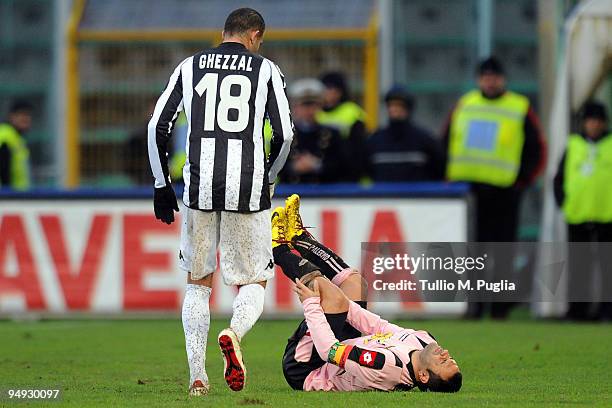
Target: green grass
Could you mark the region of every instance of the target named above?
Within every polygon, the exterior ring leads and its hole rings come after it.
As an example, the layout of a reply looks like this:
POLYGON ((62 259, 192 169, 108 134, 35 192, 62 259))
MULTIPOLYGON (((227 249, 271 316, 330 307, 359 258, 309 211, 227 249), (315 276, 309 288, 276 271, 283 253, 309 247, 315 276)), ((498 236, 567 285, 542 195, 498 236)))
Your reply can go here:
MULTIPOLYGON (((214 340, 226 321, 213 321, 209 340, 207 368, 211 382, 211 393, 202 400, 187 397, 188 375, 181 324, 178 320, 166 320, 0 322, 0 389, 11 386, 47 388, 60 385, 64 391, 62 402, 46 405, 83 407, 90 406, 207 406, 224 407, 237 406, 311 407, 438 406, 517 406, 612 406, 611 364, 612 330, 610 325, 583 325, 526 321, 494 322, 423 321, 413 325, 431 331, 453 354, 464 374, 464 387, 458 394, 446 395, 414 391, 406 393, 304 393, 290 390, 283 379, 280 363, 286 340, 295 327, 296 321, 260 321, 244 340, 243 348, 250 380, 242 393, 231 392, 223 382, 221 357, 214 340)), ((0 406, 26 406, 9 402, 0 399, 0 406)))

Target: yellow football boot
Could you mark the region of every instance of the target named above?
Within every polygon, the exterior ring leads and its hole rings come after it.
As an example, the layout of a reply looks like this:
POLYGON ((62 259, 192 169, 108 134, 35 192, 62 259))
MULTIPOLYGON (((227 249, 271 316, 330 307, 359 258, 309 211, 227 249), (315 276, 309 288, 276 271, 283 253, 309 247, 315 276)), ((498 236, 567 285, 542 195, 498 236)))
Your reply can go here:
POLYGON ((280 245, 289 243, 286 238, 287 224, 287 220, 284 207, 278 207, 273 210, 271 217, 272 239, 272 249, 280 245))
POLYGON ((285 206, 285 212, 287 223, 287 227, 286 238, 288 241, 292 241, 303 234, 308 234, 308 233, 302 223, 300 212, 300 198, 298 194, 294 194, 286 199, 285 206))

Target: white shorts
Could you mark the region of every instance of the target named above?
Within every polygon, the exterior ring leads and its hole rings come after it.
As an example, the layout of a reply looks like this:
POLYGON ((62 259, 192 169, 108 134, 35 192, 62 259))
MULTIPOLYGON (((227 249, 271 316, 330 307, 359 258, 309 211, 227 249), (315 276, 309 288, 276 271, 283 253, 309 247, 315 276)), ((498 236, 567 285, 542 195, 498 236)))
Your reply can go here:
POLYGON ((270 211, 266 210, 254 213, 238 213, 221 211, 209 212, 185 208, 183 215, 179 260, 179 267, 185 271, 191 273, 191 278, 195 280, 201 279, 216 271, 217 267, 217 248, 220 253, 220 268, 225 285, 244 285, 268 280, 274 277, 274 267, 272 249, 270 211))

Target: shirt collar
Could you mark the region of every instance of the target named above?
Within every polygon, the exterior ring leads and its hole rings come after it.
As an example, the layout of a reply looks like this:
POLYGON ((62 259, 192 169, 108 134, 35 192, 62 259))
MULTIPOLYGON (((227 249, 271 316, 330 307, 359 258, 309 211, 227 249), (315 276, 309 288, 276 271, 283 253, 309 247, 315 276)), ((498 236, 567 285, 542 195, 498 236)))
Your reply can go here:
POLYGON ((224 42, 220 44, 219 44, 218 48, 236 49, 241 50, 246 50, 246 47, 241 43, 235 42, 229 41, 231 42, 224 42))
POLYGON ((410 360, 407 365, 408 372, 414 383, 419 389, 421 391, 426 391, 427 389, 425 385, 420 382, 417 378, 415 374, 414 369, 412 362, 412 357, 413 353, 417 350, 412 350, 409 354, 409 360, 410 360))

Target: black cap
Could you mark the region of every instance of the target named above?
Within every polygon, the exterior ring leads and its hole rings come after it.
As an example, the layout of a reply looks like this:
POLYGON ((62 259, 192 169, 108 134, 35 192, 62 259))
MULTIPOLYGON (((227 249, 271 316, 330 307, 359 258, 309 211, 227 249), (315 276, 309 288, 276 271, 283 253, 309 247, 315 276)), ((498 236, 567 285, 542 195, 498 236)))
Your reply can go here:
POLYGON ((345 76, 339 72, 327 72, 321 76, 320 80, 326 87, 331 88, 337 88, 343 90, 341 91, 346 91, 347 88, 345 76))
POLYGON ((8 113, 25 112, 23 111, 30 112, 33 110, 33 106, 29 101, 25 100, 15 100, 11 105, 8 113))
POLYGON ((387 103, 392 100, 401 100, 411 112, 415 106, 415 101, 413 95, 409 93, 407 89, 403 86, 399 85, 395 85, 385 94, 385 102, 387 103))
POLYGON ((602 103, 595 101, 587 101, 583 106, 581 110, 581 115, 582 119, 592 118, 599 119, 605 121, 608 119, 606 108, 602 103))
POLYGON ((499 59, 494 56, 488 58, 481 61, 478 65, 476 70, 478 75, 490 74, 505 75, 505 71, 503 65, 499 59))

